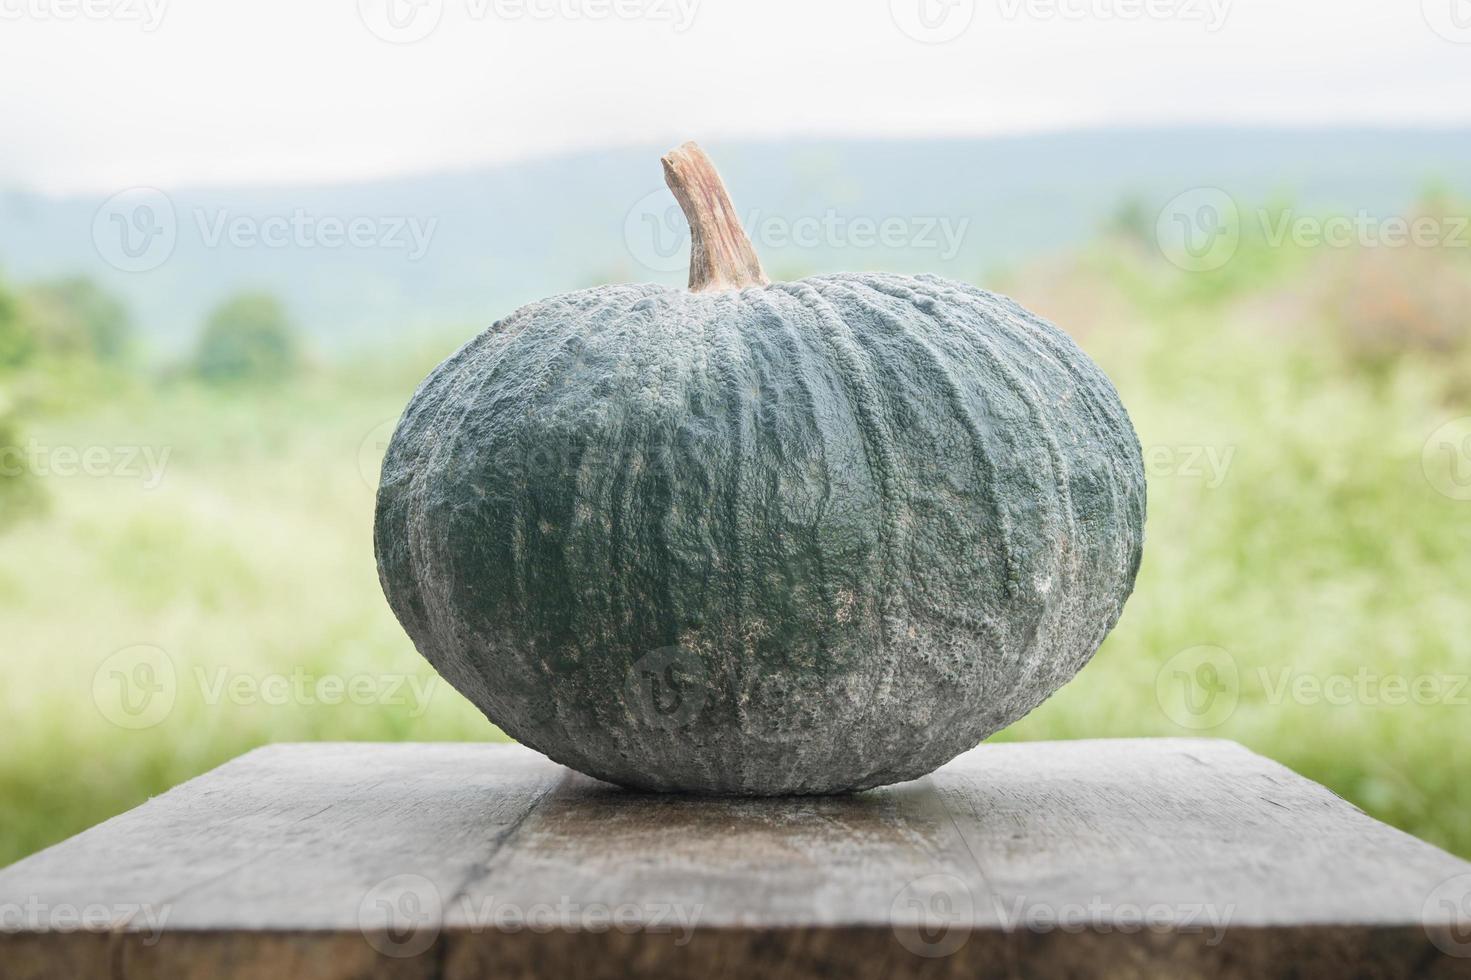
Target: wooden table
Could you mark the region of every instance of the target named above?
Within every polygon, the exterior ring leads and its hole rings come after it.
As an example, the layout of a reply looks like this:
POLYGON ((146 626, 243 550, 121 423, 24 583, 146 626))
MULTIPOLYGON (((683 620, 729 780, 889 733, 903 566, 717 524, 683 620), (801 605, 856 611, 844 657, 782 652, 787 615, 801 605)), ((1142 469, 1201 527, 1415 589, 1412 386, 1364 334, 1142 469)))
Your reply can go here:
POLYGON ((485 744, 309 744, 262 748, 0 873, 0 975, 6 978, 615 977, 630 975, 897 977, 1471 977, 1471 865, 1376 821, 1321 787, 1229 741, 1126 740, 985 745, 920 781, 846 797, 751 800, 690 799, 628 793, 565 770, 523 747, 485 744))

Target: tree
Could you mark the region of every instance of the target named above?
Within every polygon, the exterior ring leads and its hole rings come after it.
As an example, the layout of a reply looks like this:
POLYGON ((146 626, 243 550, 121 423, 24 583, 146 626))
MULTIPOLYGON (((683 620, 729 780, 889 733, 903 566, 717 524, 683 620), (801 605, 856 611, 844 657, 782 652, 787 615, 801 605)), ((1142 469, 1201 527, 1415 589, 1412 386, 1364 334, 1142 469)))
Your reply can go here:
MULTIPOLYGON (((6 389, 0 386, 0 530, 39 508, 44 503, 44 495, 30 468, 26 464, 17 413, 6 389)), ((29 360, 35 349, 34 338, 20 312, 20 306, 0 283, 0 370, 17 367, 29 360)))
POLYGON ((86 356, 102 363, 122 363, 132 354, 133 326, 128 310, 120 300, 85 277, 71 277, 35 284, 27 288, 24 295, 24 311, 38 344, 50 352, 62 355, 86 356))
POLYGON ((1114 238, 1128 242, 1143 248, 1149 248, 1154 241, 1155 231, 1155 219, 1143 199, 1136 195, 1128 195, 1119 201, 1108 218, 1105 227, 1106 233, 1114 238))
POLYGON ((31 325, 21 314, 20 305, 0 282, 0 369, 14 368, 22 365, 35 354, 36 340, 31 325))
POLYGON ((0 390, 0 531, 24 518, 41 511, 45 505, 46 497, 40 484, 27 464, 23 441, 15 411, 8 402, 4 392, 0 390))
POLYGON ((300 367, 301 353, 295 331, 278 300, 268 293, 248 292, 233 296, 216 309, 207 320, 198 343, 194 359, 194 369, 199 376, 211 382, 268 381, 288 377, 300 367))

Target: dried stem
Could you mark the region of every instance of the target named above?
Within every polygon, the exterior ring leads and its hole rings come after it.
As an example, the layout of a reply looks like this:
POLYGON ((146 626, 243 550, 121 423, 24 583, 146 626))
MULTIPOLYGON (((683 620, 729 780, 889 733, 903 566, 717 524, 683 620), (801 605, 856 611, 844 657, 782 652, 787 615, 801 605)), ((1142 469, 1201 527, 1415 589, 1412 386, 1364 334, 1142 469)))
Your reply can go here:
POLYGON ((691 251, 689 289, 696 292, 744 288, 769 284, 722 181, 709 157, 694 142, 687 142, 662 158, 666 181, 679 203, 689 223, 691 232, 691 251))

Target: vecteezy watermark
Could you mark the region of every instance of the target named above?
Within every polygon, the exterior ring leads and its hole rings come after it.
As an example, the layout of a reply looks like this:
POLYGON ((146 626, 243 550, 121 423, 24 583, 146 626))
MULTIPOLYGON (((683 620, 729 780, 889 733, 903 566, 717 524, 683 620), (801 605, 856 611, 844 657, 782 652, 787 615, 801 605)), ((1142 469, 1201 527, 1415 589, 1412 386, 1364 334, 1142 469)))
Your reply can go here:
POLYGON ((397 426, 398 417, 381 422, 366 434, 359 446, 357 457, 358 471, 365 485, 371 490, 376 491, 379 485, 383 461, 389 444, 397 426))
MULTIPOLYGON (((769 214, 755 208, 743 218, 743 226, 754 245, 769 249, 905 249, 931 252, 944 262, 958 256, 971 223, 969 217, 853 215, 830 208, 822 213, 796 216, 769 214)), ((656 272, 674 273, 686 268, 690 232, 685 218, 668 190, 656 190, 639 199, 624 217, 624 240, 630 254, 642 266, 656 272)))
POLYGON ((901 946, 915 955, 927 958, 939 958, 953 954, 969 942, 974 916, 974 899, 969 886, 959 877, 950 873, 934 873, 911 881, 896 894, 891 904, 889 916, 891 929, 901 946))
POLYGON ((155 946, 159 941, 172 910, 172 905, 155 906, 147 903, 89 904, 49 903, 31 895, 24 902, 0 902, 0 934, 27 932, 51 932, 55 933, 128 931, 143 934, 142 943, 146 946, 155 946))
POLYGON ((456 930, 479 935, 486 932, 547 934, 558 931, 571 932, 671 935, 673 945, 683 947, 691 941, 703 911, 703 904, 687 905, 665 902, 604 903, 575 900, 565 895, 544 901, 510 901, 495 895, 462 895, 447 903, 435 883, 421 874, 398 874, 373 886, 359 903, 358 926, 371 947, 383 955, 398 958, 416 957, 431 948, 441 932, 445 918, 453 918, 456 930))
POLYGON ((444 14, 444 0, 357 0, 358 14, 361 21, 373 35, 389 43, 408 44, 427 38, 438 26, 444 14))
POLYGON ((1239 670, 1235 658, 1224 648, 1211 645, 1201 645, 1184 650, 1174 655, 1160 668, 1156 678, 1156 700, 1166 717, 1182 727, 1194 730, 1214 728, 1224 723, 1234 712, 1240 696, 1239 670))
POLYGON ((1428 937, 1434 945, 1449 956, 1460 958, 1471 958, 1471 873, 1454 876, 1440 883, 1427 898, 1422 908, 1422 921, 1428 937))
POLYGON ((433 946, 442 928, 444 905, 440 889, 426 877, 416 874, 399 874, 379 882, 364 894, 358 909, 359 930, 372 948, 383 955, 396 958, 407 958, 420 955, 433 946))
POLYGON ((1471 215, 1378 215, 1366 209, 1337 214, 1307 214, 1292 208, 1259 208, 1245 214, 1231 195, 1217 187, 1191 188, 1168 201, 1156 221, 1156 243, 1166 259, 1186 271, 1205 272, 1222 268, 1237 255, 1245 226, 1253 225, 1262 243, 1271 248, 1296 247, 1302 249, 1466 249, 1471 248, 1471 215))
POLYGON ((1450 215, 1380 216, 1363 209, 1350 214, 1322 215, 1300 214, 1290 207, 1275 211, 1263 208, 1256 212, 1266 243, 1273 248, 1291 244, 1300 248, 1346 249, 1351 248, 1471 248, 1471 217, 1450 215))
POLYGON ((708 678, 702 661, 694 651, 675 645, 657 649, 643 656, 630 667, 625 680, 625 695, 629 706, 647 725, 668 731, 684 728, 696 718, 704 707, 708 696, 708 678))
MULTIPOLYGON (((463 16, 471 22, 566 21, 638 21, 668 24, 675 33, 684 33, 693 25, 701 0, 454 0, 462 9, 463 16)), ((372 34, 388 43, 407 44, 422 40, 434 32, 444 20, 446 0, 358 0, 359 18, 372 34)))
POLYGON ((1167 260, 1185 270, 1198 272, 1211 271, 1223 267, 1234 257, 1240 245, 1241 223, 1239 210, 1233 198, 1222 189, 1206 187, 1188 190, 1172 198, 1161 211, 1156 222, 1156 244, 1167 260))
POLYGON ((161 648, 146 643, 119 649, 103 660, 94 674, 92 684, 93 702, 106 720, 124 729, 137 730, 150 728, 162 722, 171 712, 177 696, 178 684, 177 672, 171 657, 161 648))
POLYGON ((137 23, 143 32, 154 32, 164 19, 169 0, 0 0, 0 21, 18 21, 23 20, 68 22, 81 20, 137 23))
POLYGON ((139 480, 143 489, 149 491, 156 489, 162 482, 171 453, 171 448, 139 445, 113 446, 48 445, 31 438, 26 445, 0 445, 0 477, 13 478, 28 474, 40 478, 114 478, 139 480))
POLYGON ((1423 446, 1421 459, 1422 471, 1430 486, 1445 497, 1459 501, 1471 501, 1471 415, 1447 421, 1434 431, 1423 446))
POLYGON ((379 250, 403 252, 410 263, 420 260, 429 252, 439 219, 417 215, 324 213, 301 207, 270 214, 244 214, 225 207, 192 207, 182 225, 171 197, 156 188, 134 188, 114 194, 97 209, 92 226, 93 241, 99 255, 112 266, 126 272, 150 271, 167 261, 176 248, 181 233, 192 234, 202 248, 271 249, 379 250))
POLYGON ((237 706, 262 705, 277 707, 294 705, 301 706, 377 705, 409 708, 409 718, 419 718, 428 709, 439 680, 437 676, 395 673, 316 674, 298 666, 289 672, 253 674, 235 671, 223 666, 210 670, 196 665, 192 676, 205 704, 216 705, 228 702, 237 706))
POLYGON ((911 39, 928 44, 941 44, 958 38, 969 28, 976 15, 976 0, 889 0, 890 17, 897 28, 911 39))
POLYGON ((355 215, 346 217, 329 214, 316 214, 299 206, 289 213, 260 216, 234 213, 226 208, 192 210, 201 242, 208 248, 217 248, 224 242, 236 248, 360 249, 402 250, 409 261, 417 261, 427 254, 439 218, 408 215, 355 215))
POLYGON ((995 903, 1003 930, 1010 932, 1023 930, 1042 934, 1056 932, 1075 934, 1086 932, 1132 934, 1146 932, 1165 934, 1204 934, 1207 948, 1222 944, 1236 908, 1234 904, 1220 906, 1209 902, 1159 903, 1145 904, 1104 900, 1103 896, 1092 896, 1086 901, 1032 901, 1023 896, 1005 901, 998 898, 995 903))
POLYGON ((1415 674, 1383 673, 1361 666, 1352 673, 1313 674, 1288 666, 1274 669, 1258 668, 1256 676, 1268 704, 1279 705, 1289 701, 1301 705, 1327 704, 1334 706, 1364 705, 1369 706, 1441 705, 1460 706, 1471 705, 1471 696, 1467 693, 1471 683, 1471 676, 1433 673, 1415 674))
POLYGON ((203 704, 216 706, 228 703, 242 707, 258 704, 270 707, 372 705, 409 708, 409 717, 420 718, 428 709, 439 684, 439 677, 387 672, 315 673, 298 666, 289 672, 248 673, 221 666, 210 668, 197 665, 182 677, 169 653, 153 645, 136 645, 108 655, 93 675, 92 698, 102 716, 120 727, 132 730, 153 728, 167 719, 177 703, 182 679, 187 678, 203 704))
POLYGON ((1151 477, 1201 480, 1206 489, 1215 489, 1223 485, 1237 450, 1235 446, 1198 446, 1180 445, 1176 446, 1159 445, 1150 447, 1144 451, 1145 473, 1151 477))
MULTIPOLYGON (((1384 672, 1362 665, 1349 672, 1318 672, 1287 665, 1278 667, 1258 667, 1248 675, 1263 704, 1278 706, 1283 705, 1348 707, 1471 706, 1471 675, 1446 673, 1420 673, 1384 672)), ((1161 667, 1156 678, 1156 698, 1165 716, 1185 729, 1201 730, 1219 727, 1233 714, 1242 696, 1244 680, 1236 658, 1225 648, 1207 645, 1189 648, 1173 656, 1161 667)))
POLYGON ((1426 22, 1435 33, 1446 40, 1460 44, 1471 44, 1471 0, 1421 0, 1421 12, 1426 22))
POLYGON ((574 901, 569 896, 560 896, 554 901, 524 903, 507 901, 491 895, 474 898, 465 895, 454 905, 460 912, 455 923, 466 923, 470 932, 477 932, 489 929, 509 933, 524 931, 542 934, 558 931, 666 934, 673 936, 672 944, 680 948, 692 940, 704 904, 687 905, 663 902, 611 903, 574 901))
POLYGON ((1219 31, 1225 24, 1234 0, 996 0, 1003 18, 1009 20, 1023 18, 1046 21, 1114 21, 1118 22, 1171 21, 1202 24, 1208 33, 1219 31))
POLYGON ((171 198, 156 188, 138 187, 121 191, 107 199, 95 212, 92 225, 92 239, 99 256, 111 266, 125 272, 143 272, 159 267, 172 255, 177 241, 177 219, 171 198))

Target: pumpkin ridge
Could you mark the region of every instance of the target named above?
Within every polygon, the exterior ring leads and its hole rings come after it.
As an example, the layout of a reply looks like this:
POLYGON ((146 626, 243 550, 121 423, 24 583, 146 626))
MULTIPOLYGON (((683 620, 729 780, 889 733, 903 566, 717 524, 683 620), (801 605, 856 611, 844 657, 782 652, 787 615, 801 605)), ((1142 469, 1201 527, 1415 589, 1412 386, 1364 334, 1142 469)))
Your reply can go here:
MULTIPOLYGON (((815 540, 820 540, 829 518, 842 523, 845 514, 834 508, 832 423, 821 413, 813 382, 818 378, 829 392, 844 393, 843 380, 832 372, 809 372, 806 365, 822 363, 829 346, 820 331, 811 329, 809 318, 821 319, 790 291, 775 288, 756 292, 757 300, 768 313, 770 322, 745 333, 756 343, 763 343, 778 330, 787 341, 787 362, 796 368, 790 376, 801 397, 797 405, 815 444, 815 457, 821 468, 822 500, 810 521, 815 540), (804 315, 802 321, 791 322, 793 313, 804 315)), ((836 646, 826 630, 841 631, 841 620, 836 618, 842 605, 835 576, 843 574, 828 546, 814 548, 815 583, 822 609, 824 630, 812 655, 827 664, 844 664, 852 659, 854 651, 840 642, 836 646)), ((849 712, 841 729, 829 740, 803 742, 805 749, 826 762, 815 761, 810 764, 823 768, 845 746, 862 737, 858 729, 868 721, 868 712, 849 712)), ((862 671, 848 662, 844 668, 861 677, 862 671)), ((865 577, 874 574, 865 568, 865 577)))
MULTIPOLYGON (((1138 462, 1139 486, 1143 487, 1141 448, 1126 409, 1103 373, 1088 360, 1071 338, 1051 324, 1030 314, 1009 298, 968 285, 956 292, 975 310, 983 299, 999 300, 1008 313, 1008 324, 1019 341, 1032 340, 1036 348, 1044 348, 1072 379, 1075 389, 1088 395, 1080 400, 1090 424, 1092 438, 1121 452, 1123 457, 1138 462)), ((1108 471, 1112 518, 1136 519, 1142 529, 1147 517, 1143 489, 1136 495, 1117 470, 1117 453, 1110 453, 1108 471)), ((1116 562, 1125 572, 1131 589, 1137 574, 1142 547, 1142 534, 1139 545, 1126 552, 1129 543, 1121 538, 1115 540, 1116 562)))
MULTIPOLYGON (((531 348, 524 359, 533 365, 525 381, 531 396, 520 401, 517 413, 500 420, 522 434, 538 424, 537 413, 551 411, 549 393, 566 385, 565 372, 558 375, 558 354, 578 338, 583 343, 627 317, 630 307, 644 298, 644 290, 620 288, 597 294, 595 303, 587 303, 590 291, 571 294, 551 309, 567 318, 565 325, 552 318, 541 333, 533 334, 534 325, 523 325, 518 337, 531 348), (560 350, 551 350, 549 341, 561 339, 560 350)), ((535 602, 529 588, 535 572, 528 557, 537 534, 534 513, 545 505, 538 487, 534 493, 512 494, 502 519, 507 526, 513 564, 508 577, 517 614, 528 615, 535 602)), ((535 446, 520 444, 510 447, 519 464, 519 476, 530 488, 549 477, 564 478, 567 449, 565 432, 554 430, 554 443, 548 447, 540 438, 535 446), (529 465, 536 452, 550 453, 550 460, 541 455, 551 473, 541 473, 529 465)), ((464 400, 469 408, 481 403, 487 387, 482 386, 464 400)), ((535 655, 539 670, 544 668, 546 653, 537 649, 535 655)), ((535 305, 517 311, 530 321, 535 305)), ((553 707, 559 725, 566 726, 555 701, 553 707)), ((615 548, 610 550, 615 562, 621 551, 615 548)), ((506 380, 497 377, 497 389, 506 380)), ((487 677, 487 684, 494 684, 495 679, 487 677)))
MULTIPOLYGON (((438 551, 425 505, 433 500, 438 491, 434 461, 446 437, 439 421, 454 409, 452 398, 440 397, 423 404, 417 402, 406 415, 388 449, 385 471, 389 469, 400 453, 408 457, 398 468, 409 468, 408 490, 394 488, 385 480, 380 493, 380 506, 385 495, 404 502, 400 517, 403 529, 403 558, 409 570, 409 579, 416 584, 409 597, 409 608, 417 610, 411 618, 419 624, 419 630, 435 633, 440 627, 445 615, 420 583, 437 575, 433 557, 438 551), (401 438, 407 433, 424 433, 420 439, 401 438)), ((455 388, 460 378, 477 369, 491 347, 503 351, 507 344, 486 332, 467 345, 455 356, 458 363, 441 377, 441 382, 455 388)), ((477 665, 466 663, 455 665, 465 671, 479 673, 477 665)))
MULTIPOLYGON (((1106 423, 1095 425, 1095 434, 1115 438, 1119 431, 1133 431, 1131 421, 1112 386, 1071 337, 1051 323, 1029 312, 1009 297, 961 282, 955 293, 974 309, 984 309, 979 305, 985 302, 998 303, 1008 314, 1007 323, 1018 338, 1029 337, 1035 341, 1038 350, 1045 349, 1060 366, 1072 376, 1075 386, 1091 395, 1086 404, 1091 415, 1107 419, 1106 423)), ((927 280, 932 277, 918 277, 927 280)))
MULTIPOLYGON (((734 621, 740 625, 737 635, 727 638, 718 653, 734 682, 731 698, 731 708, 738 721, 739 730, 745 731, 751 723, 739 693, 745 680, 745 665, 755 650, 748 624, 752 582, 756 578, 747 542, 751 537, 751 528, 741 505, 744 497, 739 493, 724 496, 720 503, 725 512, 726 540, 722 543, 723 557, 729 566, 728 592, 734 611, 734 621)), ((748 470, 747 412, 743 394, 749 383, 746 376, 750 361, 740 332, 727 326, 725 308, 738 303, 738 294, 723 292, 717 294, 709 318, 716 339, 712 346, 712 360, 722 396, 720 408, 728 434, 727 485, 742 489, 748 470)), ((742 752, 735 755, 734 768, 740 778, 745 774, 746 754, 742 752)))
MULTIPOLYGON (((985 333, 957 323, 944 310, 943 297, 937 291, 927 293, 915 288, 909 296, 899 297, 912 301, 915 294, 929 301, 924 307, 916 304, 916 309, 933 320, 950 327, 951 332, 979 350, 997 366, 997 370, 1025 408, 1046 447, 1053 478, 1052 495, 1054 522, 1064 525, 1068 543, 1076 540, 1075 509, 1069 482, 1069 468, 1051 421, 1044 414, 1045 399, 1034 383, 1012 365, 1010 355, 1004 353, 985 333)), ((1071 546, 1056 541, 1060 569, 1076 578, 1076 555, 1070 563, 1071 546)), ((876 291, 889 292, 872 286, 876 291)))
MULTIPOLYGON (((896 326, 898 334, 921 349, 935 366, 938 375, 944 379, 953 408, 973 432, 973 448, 983 459, 985 471, 981 485, 991 507, 999 534, 999 557, 1008 582, 1016 576, 1017 550, 1010 514, 999 497, 1000 475, 993 452, 973 412, 959 409, 961 396, 953 371, 939 359, 945 356, 908 327, 906 323, 877 304, 864 301, 851 283, 849 287, 856 302, 896 326)), ((1002 368, 994 352, 983 352, 989 366, 1000 375, 1002 368)))
MULTIPOLYGON (((912 351, 920 353, 931 367, 943 391, 952 415, 971 437, 971 466, 979 472, 977 484, 986 497, 1000 537, 996 545, 1000 566, 1010 574, 1015 561, 1008 516, 997 494, 999 476, 985 432, 956 379, 959 365, 949 353, 935 346, 932 341, 903 318, 896 315, 883 304, 864 298, 859 289, 867 289, 887 299, 903 299, 873 288, 865 279, 854 276, 844 278, 842 286, 848 290, 851 299, 863 309, 887 323, 893 335, 902 339, 912 351)), ((924 596, 924 619, 933 622, 938 621, 952 627, 963 617, 946 605, 944 595, 935 596, 925 585, 928 569, 916 565, 911 555, 910 577, 924 596)), ((964 706, 954 705, 950 716, 936 724, 963 727, 964 706)), ((890 662, 890 671, 905 665, 890 662)), ((990 525, 989 521, 979 522, 978 530, 990 525)), ((974 633, 976 623, 966 623, 974 633)), ((982 688, 987 683, 982 669, 982 688)))
MULTIPOLYGON (((886 334, 900 342, 911 359, 916 356, 931 367, 931 376, 954 395, 960 394, 955 382, 960 365, 934 345, 911 319, 900 315, 887 304, 895 298, 869 287, 870 274, 833 276, 825 282, 850 304, 843 316, 852 317, 856 309, 864 315, 858 319, 871 324, 875 318, 886 324, 886 334), (879 299, 868 298, 864 292, 870 292, 879 299)), ((914 603, 922 598, 917 620, 933 625, 943 623, 950 629, 963 617, 949 607, 955 600, 946 586, 936 593, 927 585, 935 569, 916 566, 914 548, 908 548, 906 554, 905 594, 912 624, 917 621, 914 603)), ((971 655, 955 649, 945 653, 934 651, 920 653, 919 659, 900 663, 897 656, 902 651, 912 658, 915 653, 903 645, 893 648, 884 668, 890 680, 896 670, 914 671, 919 666, 944 672, 955 670, 959 662, 971 662, 971 655)), ((1001 534, 997 555, 1001 568, 1015 569, 1017 550, 1010 537, 1011 516, 994 494, 999 486, 999 474, 978 483, 978 489, 991 500, 992 515, 1001 534)), ((963 731, 975 724, 966 720, 963 705, 951 704, 945 717, 931 719, 931 725, 963 731)), ((979 448, 985 461, 993 458, 983 435, 979 448)), ((965 416, 952 400, 951 415, 965 416)), ((942 334, 937 325, 931 323, 928 333, 942 334)), ((912 303, 902 306, 906 311, 915 312, 912 303)), ((1003 641, 999 645, 1003 650, 1012 645, 1003 641)))
MULTIPOLYGON (((1045 400, 1034 384, 1015 367, 1010 353, 1006 352, 981 330, 956 329, 960 338, 979 350, 996 363, 998 372, 1025 408, 1033 427, 1045 446, 1051 470, 1051 493, 1041 493, 1037 497, 1051 501, 1052 560, 1046 563, 1050 574, 1054 571, 1062 578, 1056 593, 1049 588, 1031 628, 1033 645, 1045 620, 1071 614, 1073 585, 1077 577, 1077 557, 1073 550, 1076 537, 1075 509, 1069 482, 1069 470, 1048 412, 1044 414, 1045 400), (1066 534, 1066 542, 1056 539, 1059 531, 1066 534), (1062 599, 1054 604, 1052 594, 1061 594, 1062 599)), ((937 320, 946 315, 935 311, 943 306, 929 295, 930 309, 923 312, 937 320)), ((1028 659, 1028 650, 1017 649, 1016 654, 1019 663, 1028 659)), ((947 320, 942 321, 953 327, 959 326, 947 320)))
MULTIPOLYGON (((818 317, 819 323, 825 326, 823 336, 842 368, 837 373, 860 420, 860 433, 871 476, 882 492, 879 503, 881 568, 883 580, 891 583, 899 580, 898 556, 905 534, 898 514, 896 464, 891 447, 894 440, 883 411, 884 403, 874 384, 869 351, 858 342, 857 335, 841 312, 822 290, 835 284, 831 277, 816 277, 792 285, 802 291, 801 299, 818 317)), ((882 627, 881 649, 895 648, 899 607, 907 606, 902 590, 884 589, 878 610, 882 627)), ((889 662, 881 669, 876 694, 881 699, 892 683, 893 665, 889 662)))

